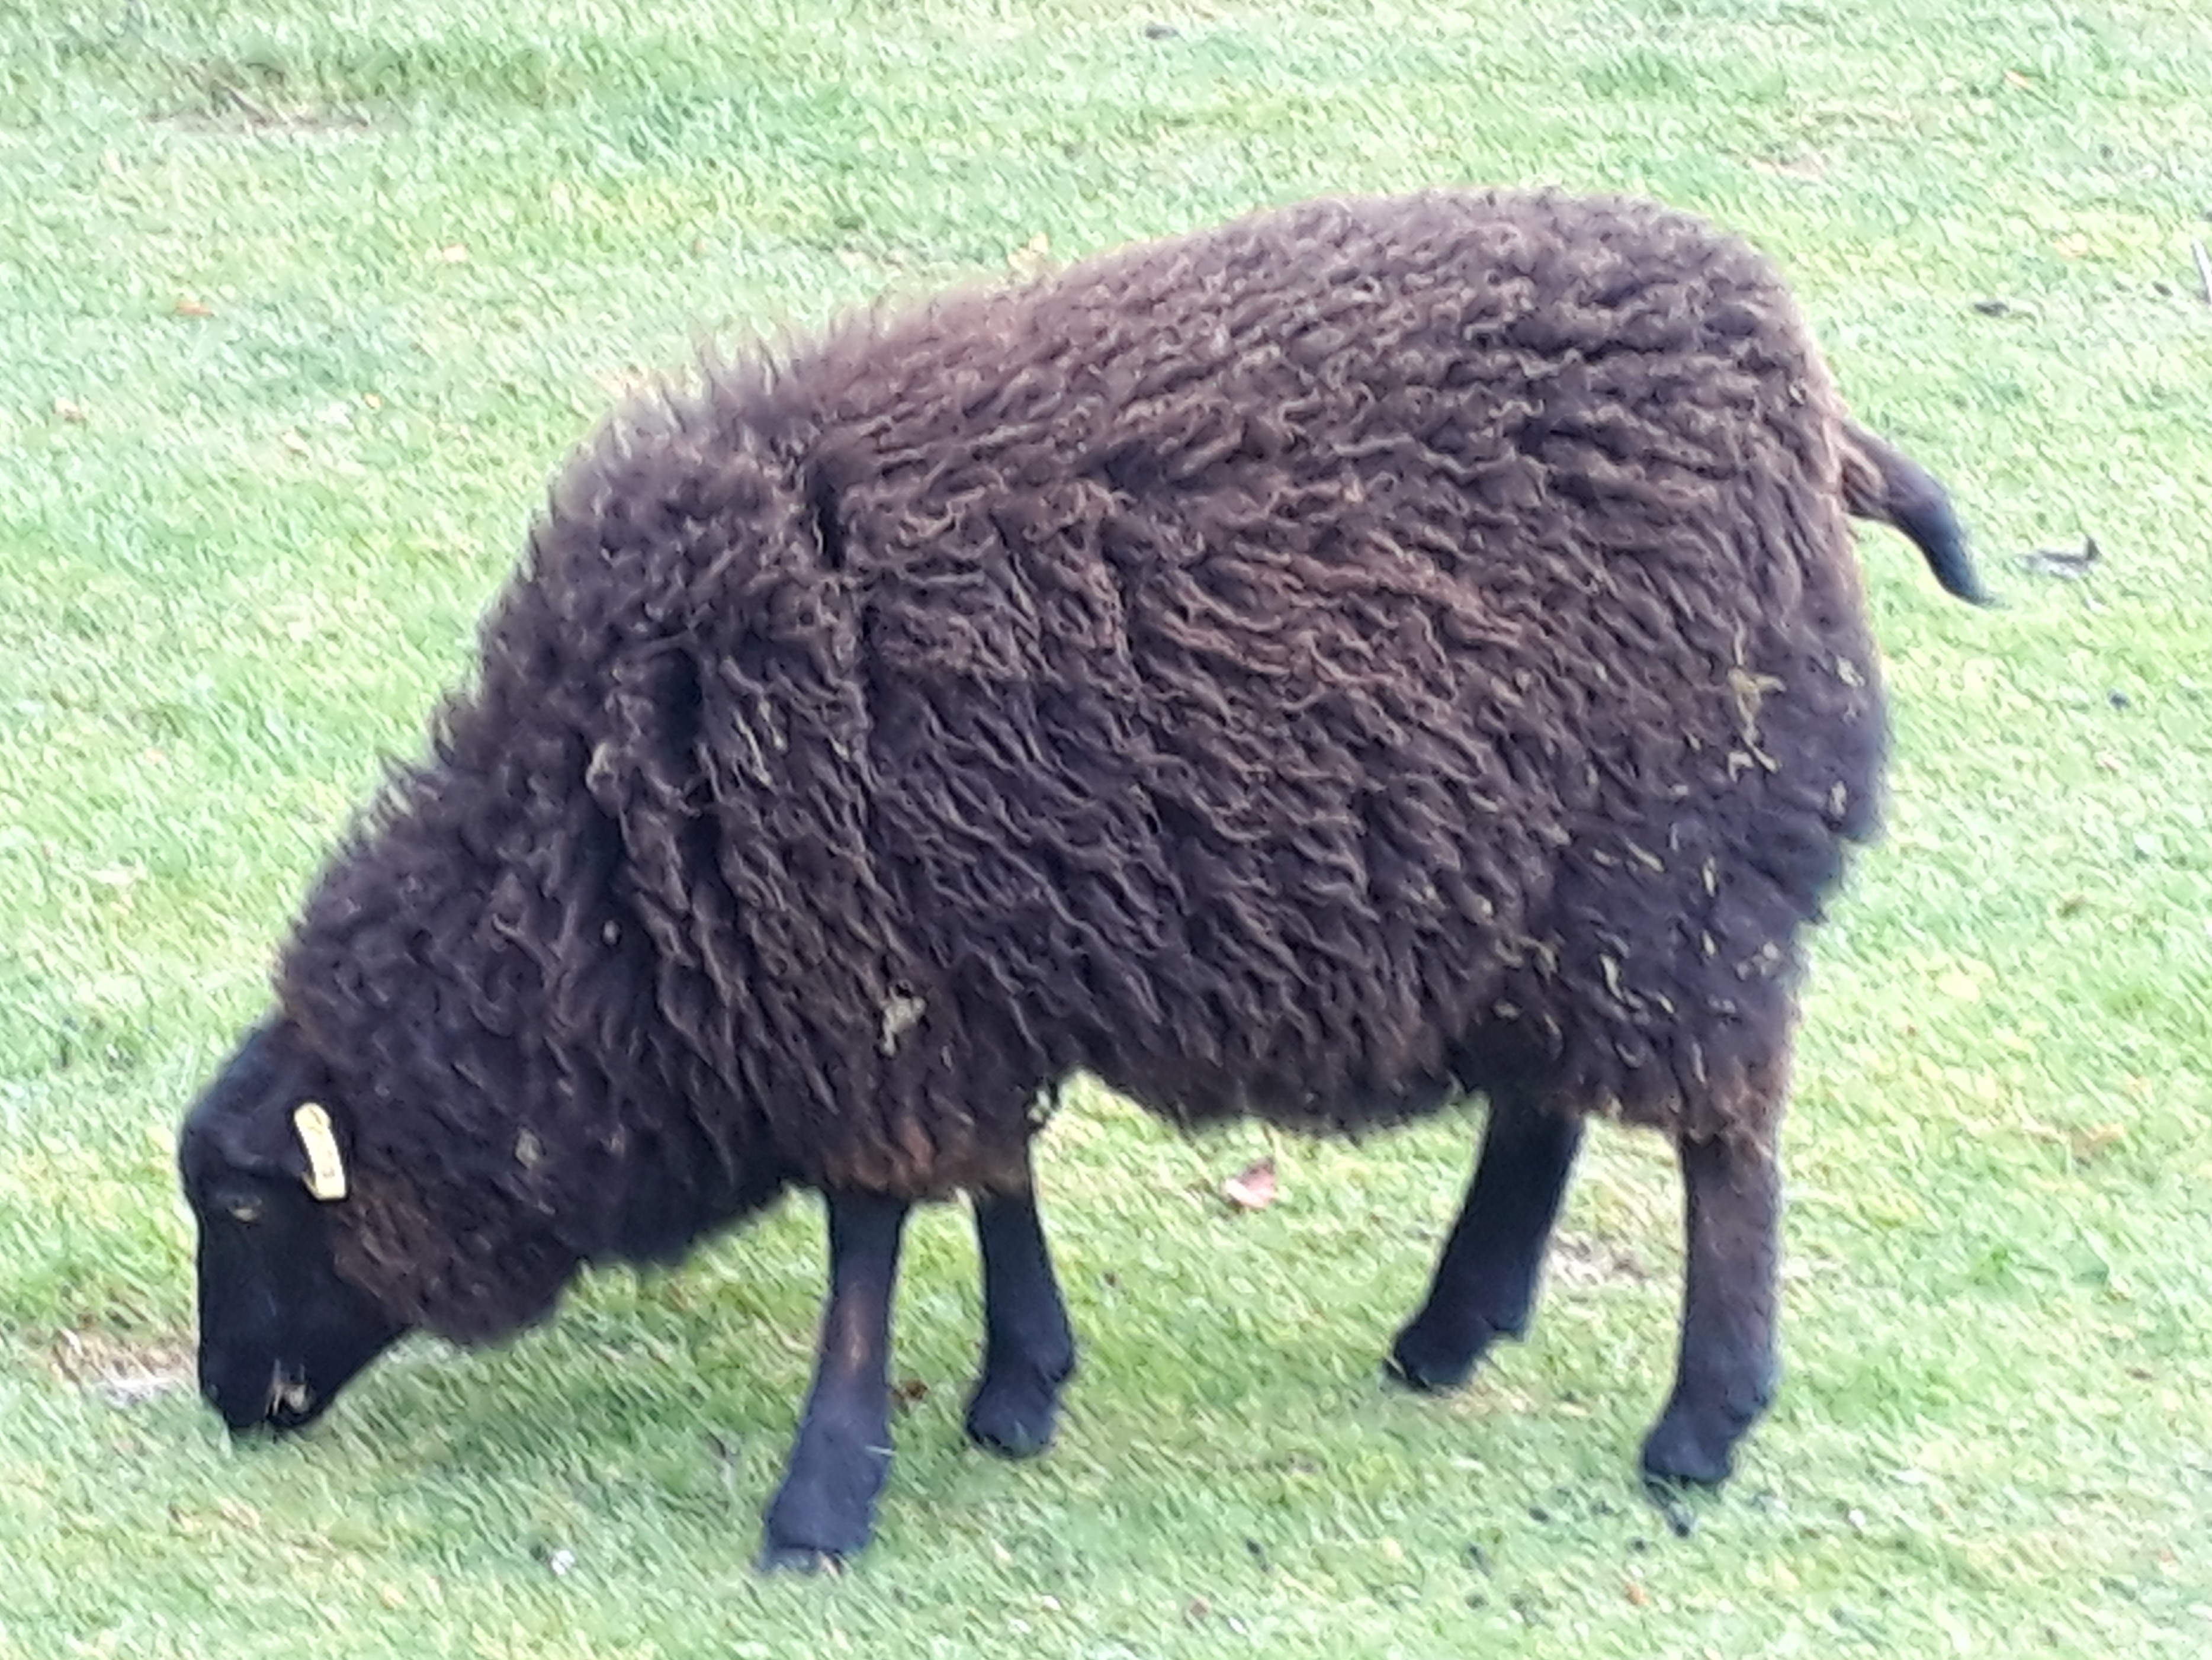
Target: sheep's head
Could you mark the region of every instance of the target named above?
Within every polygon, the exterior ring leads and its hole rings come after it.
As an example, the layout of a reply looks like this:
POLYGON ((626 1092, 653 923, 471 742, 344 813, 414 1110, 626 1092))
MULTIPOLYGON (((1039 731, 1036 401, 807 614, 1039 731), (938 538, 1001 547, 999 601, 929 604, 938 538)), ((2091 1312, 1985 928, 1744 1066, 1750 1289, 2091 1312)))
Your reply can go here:
POLYGON ((349 1201, 344 1105, 332 1098, 331 1080, 289 1027, 272 1024, 253 1032, 190 1113, 182 1129, 179 1156, 181 1183, 198 1225, 198 1365, 202 1391, 234 1433, 260 1427, 295 1430, 318 1417, 348 1382, 409 1329, 340 1272, 339 1209, 349 1201))

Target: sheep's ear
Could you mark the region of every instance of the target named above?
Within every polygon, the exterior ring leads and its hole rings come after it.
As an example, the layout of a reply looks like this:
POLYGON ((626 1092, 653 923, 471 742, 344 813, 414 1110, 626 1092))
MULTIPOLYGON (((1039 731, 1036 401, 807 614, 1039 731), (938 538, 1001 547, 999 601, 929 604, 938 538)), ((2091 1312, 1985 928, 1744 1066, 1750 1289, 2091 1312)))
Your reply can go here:
POLYGON ((332 1184, 317 1180, 318 1164, 337 1170, 342 1185, 344 1172, 329 1112, 314 1100, 322 1077, 288 1045, 283 1031, 265 1027, 252 1031, 188 1115, 183 1139, 185 1161, 205 1174, 219 1168, 265 1180, 301 1182, 313 1190, 332 1184), (301 1117, 309 1105, 320 1131, 303 1128, 301 1117), (318 1162, 316 1148, 325 1149, 326 1156, 318 1162))
POLYGON ((292 1113, 292 1125, 307 1164, 303 1180, 310 1194, 319 1201, 332 1202, 344 1199, 348 1192, 347 1174, 329 1113, 319 1103, 307 1101, 301 1103, 292 1113))

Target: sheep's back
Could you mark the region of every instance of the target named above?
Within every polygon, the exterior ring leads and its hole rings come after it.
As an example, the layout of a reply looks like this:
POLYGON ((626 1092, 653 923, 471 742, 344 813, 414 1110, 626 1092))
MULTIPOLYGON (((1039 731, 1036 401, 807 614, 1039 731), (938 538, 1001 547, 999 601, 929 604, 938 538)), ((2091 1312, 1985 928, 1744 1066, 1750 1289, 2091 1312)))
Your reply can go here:
MULTIPOLYGON (((1038 285, 836 332, 770 374, 740 368, 690 398, 629 411, 562 477, 522 578, 487 627, 484 684, 459 715, 440 790, 481 770, 489 799, 566 798, 576 828, 516 844, 599 848, 590 893, 542 886, 545 919, 521 928, 552 994, 548 1040, 570 1075, 604 1071, 609 1049, 691 1121, 625 1143, 726 1164, 763 1136, 799 1180, 921 1192, 1005 1177, 1038 1088, 1080 1066, 1189 1119, 1249 1110, 1316 1126, 1375 1124, 1510 1073, 1563 1101, 1668 1122, 1692 1084, 1759 1062, 1786 1027, 1796 935, 1870 823, 1881 713, 1837 490, 1836 398, 1785 295, 1763 261, 1686 219, 1639 204, 1441 195, 1407 204, 1325 204, 1100 259, 1038 285)), ((611 1073, 562 1110, 597 1124, 674 1111, 611 1073)), ((510 923, 468 921, 492 952, 510 923)))
POLYGON ((1030 290, 956 300, 923 319, 836 340, 794 378, 820 434, 806 458, 830 558, 851 593, 869 738, 871 836, 922 954, 944 968, 958 1005, 1045 1071, 1084 1063, 1172 1110, 1359 1122, 1428 1105, 1459 1075, 1532 1069, 1578 1098, 1663 1117, 1687 1079, 1759 1050, 1785 1018, 1795 931, 1837 877, 1844 841, 1869 829, 1881 719, 1836 485, 1835 397, 1791 303, 1765 262, 1691 220, 1639 204, 1438 195, 1412 204, 1324 204, 1105 258, 1030 290))

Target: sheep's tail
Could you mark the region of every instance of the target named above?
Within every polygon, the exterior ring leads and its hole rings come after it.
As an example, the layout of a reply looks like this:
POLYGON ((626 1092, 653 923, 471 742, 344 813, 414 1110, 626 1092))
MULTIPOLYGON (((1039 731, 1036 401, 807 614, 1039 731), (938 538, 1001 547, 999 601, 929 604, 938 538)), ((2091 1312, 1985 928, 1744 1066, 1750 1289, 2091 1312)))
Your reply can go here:
POLYGON ((1965 536, 1942 485, 1923 468, 1891 445, 1852 422, 1844 426, 1843 496, 1849 514, 1888 524, 1917 544, 1939 584, 1950 593, 1977 605, 1994 605, 1994 599, 1982 586, 1966 550, 1965 536))

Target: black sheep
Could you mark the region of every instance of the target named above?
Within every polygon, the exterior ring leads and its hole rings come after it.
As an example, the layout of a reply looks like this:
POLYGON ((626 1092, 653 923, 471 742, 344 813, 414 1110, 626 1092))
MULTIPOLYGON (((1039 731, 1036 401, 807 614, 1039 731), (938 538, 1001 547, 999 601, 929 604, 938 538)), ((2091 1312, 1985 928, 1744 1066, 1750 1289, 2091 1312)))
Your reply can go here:
POLYGON ((179 1163, 199 1225, 202 1384, 234 1428, 303 1424, 397 1335, 418 1326, 476 1343, 544 1316, 586 1262, 667 1260, 797 1184, 826 1195, 833 1272, 816 1383, 766 1532, 770 1562, 809 1562, 860 1548, 888 1463, 887 1359, 897 1249, 912 1202, 969 1192, 981 1240, 988 1334, 969 1432, 1012 1453, 1043 1445, 1074 1351, 1030 1189, 1028 1147, 1056 1084, 1082 1068, 1181 1124, 1249 1114, 1300 1130, 1367 1130, 1480 1091, 1491 1110, 1472 1189, 1391 1367, 1424 1389, 1459 1383, 1496 1336, 1519 1333, 1586 1115, 1608 1112, 1673 1136, 1687 1183, 1688 1274, 1677 1385, 1642 1455, 1653 1477, 1717 1482, 1775 1379, 1778 1160, 1802 933, 1875 823, 1885 721, 1846 511, 1903 527, 1951 592, 1979 599, 1940 487, 1850 420, 1794 305, 1765 260, 1691 218, 1640 202, 1539 194, 1443 192, 1314 203, 1095 258, 1037 283, 841 327, 777 365, 709 366, 703 388, 630 406, 567 470, 482 638, 481 671, 324 873, 280 961, 274 1009, 187 1120, 179 1163))

